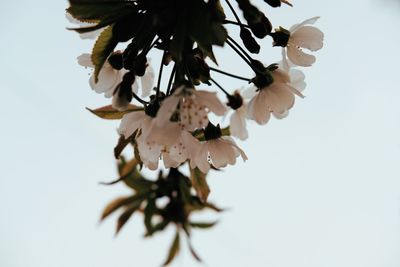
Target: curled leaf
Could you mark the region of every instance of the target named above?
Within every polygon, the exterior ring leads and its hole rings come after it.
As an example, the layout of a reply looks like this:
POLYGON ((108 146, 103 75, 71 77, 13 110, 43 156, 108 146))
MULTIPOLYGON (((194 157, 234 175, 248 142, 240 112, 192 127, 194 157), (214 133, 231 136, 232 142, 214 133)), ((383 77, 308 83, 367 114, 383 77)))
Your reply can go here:
POLYGON ((95 115, 103 119, 112 120, 117 120, 122 119, 123 116, 128 113, 136 111, 140 111, 144 109, 131 104, 129 104, 127 110, 121 111, 119 111, 113 108, 112 105, 108 105, 100 108, 95 109, 91 109, 87 108, 86 109, 95 115))
POLYGON ((198 197, 204 202, 206 202, 209 194, 210 193, 210 189, 207 183, 206 178, 206 174, 203 173, 197 168, 193 169, 191 169, 191 178, 192 184, 197 193, 198 197))
POLYGON ((177 231, 173 242, 170 248, 167 259, 166 260, 163 265, 164 266, 165 266, 169 265, 178 253, 180 249, 180 239, 179 232, 177 231))

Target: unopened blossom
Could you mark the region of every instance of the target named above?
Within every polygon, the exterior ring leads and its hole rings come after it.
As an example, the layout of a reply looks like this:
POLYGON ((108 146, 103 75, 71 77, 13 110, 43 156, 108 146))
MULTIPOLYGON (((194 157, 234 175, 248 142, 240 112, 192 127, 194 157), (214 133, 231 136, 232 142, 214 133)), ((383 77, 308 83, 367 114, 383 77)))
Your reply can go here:
MULTIPOLYGON (((94 72, 89 79, 89 83, 91 87, 95 92, 100 94, 103 93, 108 98, 113 96, 115 92, 116 86, 122 82, 123 76, 129 71, 123 68, 120 70, 114 69, 106 59, 99 73, 97 84, 95 81, 94 72)), ((150 94, 153 87, 154 81, 155 76, 153 68, 148 63, 145 74, 141 77, 137 76, 135 81, 132 85, 132 92, 137 94, 139 90, 139 80, 141 85, 142 97, 146 97, 150 94)), ((78 63, 82 66, 88 68, 94 69, 95 68, 91 58, 91 54, 85 53, 78 57, 78 63)), ((115 99, 114 102, 118 102, 115 99)))
POLYGON ((255 96, 250 100, 248 107, 248 113, 249 117, 257 122, 257 123, 262 125, 268 122, 272 113, 276 118, 282 118, 286 116, 288 111, 293 107, 295 100, 295 94, 301 97, 303 97, 301 93, 297 89, 290 85, 290 77, 288 73, 278 68, 272 72, 273 83, 261 88, 252 88, 253 92, 256 92, 255 96))
POLYGON ((208 122, 208 113, 211 112, 220 116, 224 115, 227 109, 218 98, 215 92, 211 92, 202 90, 196 90, 193 88, 188 88, 181 86, 175 90, 175 92, 163 101, 157 115, 156 121, 160 127, 169 121, 174 112, 176 112, 179 104, 179 123, 181 127, 189 131, 193 131, 200 128, 207 126, 208 122))

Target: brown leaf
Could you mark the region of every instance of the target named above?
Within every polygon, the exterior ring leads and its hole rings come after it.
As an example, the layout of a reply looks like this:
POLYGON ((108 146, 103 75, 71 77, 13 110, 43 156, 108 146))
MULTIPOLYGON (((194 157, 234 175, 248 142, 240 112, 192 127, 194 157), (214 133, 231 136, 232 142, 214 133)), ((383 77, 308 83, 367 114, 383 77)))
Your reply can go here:
POLYGON ((141 202, 136 202, 138 203, 135 203, 131 206, 126 209, 119 217, 117 223, 116 232, 116 236, 122 228, 130 218, 135 211, 139 208, 141 202))
POLYGON ((198 197, 204 202, 206 202, 209 194, 210 193, 210 189, 207 183, 206 178, 206 174, 203 173, 197 168, 193 169, 191 169, 191 178, 192 184, 197 193, 198 197))
POLYGON ((127 110, 123 111, 119 111, 113 108, 112 105, 108 105, 100 108, 95 109, 91 109, 87 108, 86 109, 95 115, 103 119, 112 120, 117 120, 122 119, 123 115, 124 115, 131 112, 143 110, 143 108, 130 104, 127 110))
POLYGON ((115 148, 114 149, 114 155, 116 159, 118 159, 125 147, 133 140, 134 140, 134 136, 136 135, 136 132, 129 137, 130 138, 124 139, 126 138, 122 135, 121 135, 115 148))
POLYGON ((164 266, 166 266, 170 264, 175 257, 179 251, 180 247, 180 240, 179 233, 177 230, 175 238, 170 248, 168 256, 166 260, 163 265, 164 266))
POLYGON ((120 197, 116 199, 115 199, 106 206, 101 216, 101 221, 103 220, 119 208, 129 203, 128 200, 132 197, 120 197))

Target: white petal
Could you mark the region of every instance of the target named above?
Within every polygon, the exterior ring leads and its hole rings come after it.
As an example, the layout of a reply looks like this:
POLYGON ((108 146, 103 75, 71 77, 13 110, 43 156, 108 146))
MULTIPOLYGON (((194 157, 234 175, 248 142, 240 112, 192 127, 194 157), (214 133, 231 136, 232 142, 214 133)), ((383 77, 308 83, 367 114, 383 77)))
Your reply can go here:
POLYGON ((103 66, 99 73, 98 80, 97 84, 96 82, 95 84, 94 77, 91 77, 90 84, 92 89, 98 93, 104 93, 110 90, 114 90, 117 84, 119 84, 122 80, 122 79, 118 70, 113 69, 110 64, 106 62, 103 66))
POLYGON ((293 25, 290 29, 289 31, 292 32, 296 31, 298 29, 303 26, 310 24, 312 25, 313 24, 321 17, 317 16, 312 18, 311 18, 304 21, 298 24, 293 25))
POLYGON ((162 101, 161 105, 157 113, 157 115, 155 119, 155 123, 160 127, 161 127, 170 121, 171 115, 175 112, 180 99, 180 97, 179 96, 171 95, 162 101))
POLYGON ((143 77, 141 77, 141 81, 142 97, 146 97, 150 95, 153 88, 154 81, 155 77, 155 74, 153 69, 149 64, 148 67, 147 66, 146 71, 143 77))
POLYGON ((191 167, 192 169, 196 167, 198 167, 203 173, 207 173, 209 171, 210 167, 210 165, 208 161, 208 147, 207 142, 203 142, 205 143, 202 143, 199 150, 196 155, 194 160, 192 165, 192 161, 191 163, 191 167))
POLYGON ((307 67, 311 66, 316 60, 315 56, 307 54, 302 51, 296 47, 294 46, 287 46, 288 57, 290 61, 296 65, 300 66, 307 67))
POLYGON ((285 84, 276 84, 274 83, 265 90, 266 97, 266 101, 267 105, 270 109, 272 111, 280 114, 293 107, 295 99, 294 95, 291 90, 289 86, 285 84))
POLYGON ((199 152, 202 148, 202 144, 194 137, 190 133, 186 131, 182 131, 181 135, 182 141, 186 151, 187 155, 187 157, 190 161, 190 165, 193 166, 194 166, 196 157, 199 152))
POLYGON ((323 40, 324 36, 323 32, 318 29, 318 28, 310 26, 305 26, 300 28, 290 36, 289 43, 314 51, 320 50, 323 46, 323 40))
POLYGON ((201 90, 193 90, 193 93, 196 97, 196 101, 197 101, 202 105, 206 106, 209 110, 219 116, 220 116, 224 115, 227 110, 227 109, 223 103, 218 99, 216 92, 212 92, 201 90))
POLYGON ((120 125, 118 129, 118 133, 126 138, 130 137, 137 129, 141 127, 142 122, 146 115, 143 111, 137 111, 135 112, 131 112, 127 114, 124 115, 121 121, 120 125))
POLYGON ((78 57, 77 58, 78 64, 84 67, 94 68, 94 66, 92 62, 91 55, 92 54, 85 53, 83 54, 82 54, 78 57))
POLYGON ((279 69, 279 68, 272 72, 273 80, 274 78, 274 83, 289 83, 290 81, 290 77, 288 72, 282 69, 279 69))
POLYGON ((243 161, 247 161, 248 159, 247 155, 245 153, 236 143, 231 137, 227 136, 225 136, 221 137, 221 138, 231 143, 231 145, 237 149, 238 154, 242 157, 243 161))
POLYGON ((305 77, 304 73, 300 70, 296 69, 292 69, 291 71, 290 69, 290 85, 296 89, 300 92, 301 92, 306 88, 305 77))
POLYGON ((256 121, 259 124, 263 125, 267 123, 269 121, 270 117, 270 112, 268 109, 266 102, 266 95, 261 91, 260 91, 257 96, 256 96, 249 102, 248 107, 248 114, 251 119, 256 121))
POLYGON ((248 132, 246 128, 246 109, 241 107, 233 113, 230 119, 230 131, 231 135, 237 137, 242 140, 244 140, 248 138, 248 132))

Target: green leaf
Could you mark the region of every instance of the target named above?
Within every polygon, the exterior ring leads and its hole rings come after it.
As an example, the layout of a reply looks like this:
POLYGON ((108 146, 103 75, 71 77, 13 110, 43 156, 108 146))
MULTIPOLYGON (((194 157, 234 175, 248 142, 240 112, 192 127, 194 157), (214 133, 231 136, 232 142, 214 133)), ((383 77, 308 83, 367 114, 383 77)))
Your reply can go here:
POLYGON ((155 200, 154 198, 149 198, 146 206, 144 210, 144 222, 146 229, 147 232, 151 232, 151 231, 153 227, 152 222, 152 218, 155 213, 156 209, 156 205, 155 200))
POLYGON ((95 67, 94 75, 96 84, 98 81, 98 76, 101 69, 108 57, 113 51, 116 46, 118 42, 113 38, 112 31, 113 26, 109 26, 103 31, 102 32, 98 38, 93 48, 91 58, 93 63, 95 67))
POLYGON ((119 111, 113 108, 112 105, 108 105, 100 108, 95 109, 91 109, 87 108, 86 109, 95 115, 103 119, 112 120, 117 120, 122 119, 123 115, 124 115, 131 112, 137 111, 141 111, 144 109, 130 104, 129 103, 128 109, 123 111, 119 111))
POLYGON ((206 174, 203 173, 197 168, 193 169, 191 169, 191 178, 192 184, 197 193, 198 197, 204 202, 206 202, 209 194, 210 193, 210 189, 207 183, 206 178, 206 174))
POLYGON ((203 222, 190 222, 189 225, 195 228, 207 229, 212 227, 215 226, 218 222, 205 223, 203 222))
POLYGON ((133 204, 124 211, 119 217, 117 223, 116 232, 116 236, 122 228, 130 218, 133 214, 140 206, 141 202, 137 201, 139 202, 137 202, 133 204))
POLYGON ((201 258, 199 256, 192 245, 190 239, 187 239, 187 243, 188 243, 189 250, 194 258, 199 262, 202 262, 201 258))
POLYGON ((115 20, 132 12, 136 12, 135 4, 131 1, 109 0, 105 1, 83 0, 70 0, 70 7, 66 10, 76 19, 83 21, 92 21, 94 20, 101 21, 114 19, 115 20))
POLYGON ((162 221, 154 226, 154 227, 151 228, 151 231, 150 231, 145 234, 145 238, 146 237, 150 236, 159 231, 160 231, 164 230, 166 226, 171 222, 167 220, 164 220, 162 221))
POLYGON ((176 235, 172 244, 169 251, 168 256, 166 260, 163 265, 164 266, 165 266, 169 265, 178 253, 180 249, 180 238, 179 233, 177 230, 176 235))
POLYGON ((136 136, 136 132, 134 132, 131 136, 125 139, 126 138, 122 135, 121 135, 115 148, 114 149, 114 155, 116 159, 118 159, 125 147, 133 141, 134 141, 134 137, 136 136))
POLYGON ((131 203, 135 203, 137 202, 141 203, 142 200, 143 202, 144 195, 133 195, 135 196, 125 197, 120 197, 114 200, 107 205, 103 211, 102 215, 101 216, 101 221, 103 220, 115 211, 123 206, 127 205, 131 203))
POLYGON ((142 174, 139 172, 137 167, 139 163, 139 161, 135 158, 132 159, 132 160, 127 163, 122 167, 120 171, 121 179, 125 184, 139 193, 149 192, 153 183, 143 178, 142 174))
POLYGON ((223 46, 228 36, 227 32, 220 21, 215 20, 212 15, 206 4, 203 0, 192 0, 188 8, 188 32, 191 36, 191 38, 199 44, 203 46, 212 45, 216 45, 223 46))

